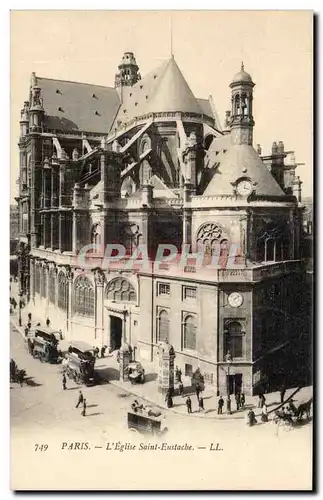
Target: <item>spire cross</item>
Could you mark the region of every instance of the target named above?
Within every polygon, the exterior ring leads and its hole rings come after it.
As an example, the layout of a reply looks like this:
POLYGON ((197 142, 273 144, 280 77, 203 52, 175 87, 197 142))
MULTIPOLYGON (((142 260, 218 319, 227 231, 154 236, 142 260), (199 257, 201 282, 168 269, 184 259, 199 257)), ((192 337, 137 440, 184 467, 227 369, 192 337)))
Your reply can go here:
POLYGON ((244 71, 244 64, 242 60, 241 65, 241 71, 244 71))

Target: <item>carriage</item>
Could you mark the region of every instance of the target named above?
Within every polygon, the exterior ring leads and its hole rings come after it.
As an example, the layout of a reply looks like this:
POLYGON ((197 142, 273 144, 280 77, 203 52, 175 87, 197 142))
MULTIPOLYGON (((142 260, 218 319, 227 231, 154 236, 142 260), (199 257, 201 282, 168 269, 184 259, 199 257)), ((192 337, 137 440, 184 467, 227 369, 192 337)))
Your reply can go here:
POLYGON ((63 364, 63 369, 68 377, 74 380, 78 384, 84 384, 88 386, 95 385, 97 378, 95 371, 95 358, 93 348, 88 343, 77 341, 75 341, 69 345, 63 364))
POLYGON ((131 410, 128 411, 127 418, 128 429, 132 432, 142 434, 149 434, 155 436, 160 436, 164 434, 168 430, 166 426, 165 417, 161 413, 159 409, 148 405, 147 406, 139 405, 136 400, 131 406, 131 410))
POLYGON ((287 413, 283 409, 275 410, 273 421, 278 425, 283 425, 290 430, 293 427, 298 425, 303 418, 304 414, 307 420, 309 420, 310 416, 312 401, 312 397, 308 401, 300 403, 297 408, 291 401, 289 404, 287 413))
POLYGON ((57 348, 57 344, 50 341, 46 340, 42 337, 35 336, 35 338, 29 342, 28 341, 28 346, 31 353, 33 357, 40 360, 41 362, 56 363, 59 361, 60 356, 57 348))

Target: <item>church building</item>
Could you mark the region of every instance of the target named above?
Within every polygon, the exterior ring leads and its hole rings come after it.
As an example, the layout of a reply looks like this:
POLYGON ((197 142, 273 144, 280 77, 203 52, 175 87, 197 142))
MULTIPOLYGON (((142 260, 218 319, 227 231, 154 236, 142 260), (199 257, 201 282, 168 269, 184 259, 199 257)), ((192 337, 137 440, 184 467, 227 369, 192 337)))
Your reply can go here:
POLYGON ((134 54, 127 51, 122 58, 112 87, 50 79, 32 73, 28 100, 21 111, 19 147, 20 154, 19 205, 20 244, 18 253, 20 286, 30 311, 51 319, 53 327, 61 328, 66 339, 79 339, 98 346, 107 345, 112 352, 127 341, 133 348, 137 360, 157 363, 158 342, 167 340, 174 347, 177 364, 187 376, 199 367, 207 383, 223 394, 228 384, 231 392, 241 390, 248 394, 256 393, 268 380, 273 384, 283 378, 299 337, 298 311, 302 296, 304 273, 301 254, 302 226, 301 181, 295 173, 297 165, 293 151, 286 151, 282 141, 273 142, 270 154, 264 155, 259 145, 253 146, 254 114, 253 81, 242 65, 229 84, 231 92, 231 108, 222 127, 212 98, 196 98, 172 56, 142 79, 134 54), (220 265, 211 269, 192 260, 183 265, 167 259, 156 266, 152 259, 160 244, 173 245, 182 256, 185 247, 193 253, 202 247, 208 263, 218 251, 220 265), (126 248, 126 257, 109 268, 99 251, 92 251, 88 259, 79 257, 91 243, 94 249, 116 244, 126 248), (138 245, 147 249, 151 265, 129 265, 138 245), (229 258, 232 248, 237 249, 234 258, 229 258))

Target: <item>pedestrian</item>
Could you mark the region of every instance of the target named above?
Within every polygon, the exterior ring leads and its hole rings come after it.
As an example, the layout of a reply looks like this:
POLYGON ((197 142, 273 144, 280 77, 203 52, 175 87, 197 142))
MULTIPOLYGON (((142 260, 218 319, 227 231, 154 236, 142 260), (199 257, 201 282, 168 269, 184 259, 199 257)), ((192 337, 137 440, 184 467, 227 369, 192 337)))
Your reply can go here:
POLYGON ((21 387, 23 387, 24 375, 24 370, 20 370, 18 373, 18 381, 21 387))
POLYGON ((32 318, 32 314, 30 313, 28 313, 28 321, 31 322, 32 318))
POLYGON ((60 340, 63 340, 62 330, 60 328, 59 331, 60 340))
POLYGON ((28 336, 29 328, 26 326, 24 330, 25 335, 26 339, 28 336))
POLYGON ((242 393, 240 399, 240 405, 242 410, 244 410, 245 402, 245 397, 244 393, 242 393))
POLYGON ((182 382, 180 382, 179 385, 179 395, 183 397, 184 393, 184 387, 182 382))
POLYGON ((262 399, 263 395, 264 394, 260 393, 259 392, 258 399, 257 407, 260 408, 262 407, 262 399))
POLYGON ((284 386, 284 384, 281 388, 280 392, 280 396, 281 402, 282 403, 284 402, 284 398, 285 396, 286 390, 284 386))
POLYGON ((129 343, 129 357, 131 363, 133 359, 133 349, 129 343))
POLYGON ((197 400, 199 400, 199 396, 201 391, 201 387, 200 387, 199 383, 197 383, 195 389, 196 394, 197 398, 197 400))
POLYGON ((188 396, 186 400, 186 403, 188 414, 191 414, 192 412, 192 404, 190 396, 188 396))
POLYGON ((76 405, 76 408, 78 408, 80 404, 82 404, 84 400, 83 394, 81 390, 79 392, 78 401, 76 405))
POLYGON ((62 380, 63 391, 64 390, 68 389, 66 387, 66 382, 67 382, 65 373, 63 373, 62 380))
POLYGON ((46 320, 46 325, 48 329, 50 325, 50 320, 48 317, 46 320))
POLYGON ((263 408, 264 404, 265 406, 266 399, 264 395, 265 394, 262 394, 260 404, 260 408, 263 408))
POLYGON ((267 406, 264 402, 264 404, 262 408, 261 421, 265 423, 268 422, 268 411, 267 406))
POLYGON ((224 400, 220 394, 220 397, 218 401, 218 414, 222 414, 224 404, 224 400))
POLYGON ((81 414, 84 418, 86 415, 86 410, 87 406, 86 404, 86 400, 84 397, 83 402, 83 408, 81 414))
POLYGON ((16 302, 15 298, 12 298, 12 304, 15 311, 17 304, 17 300, 16 302))
POLYGON ((105 356, 106 346, 102 346, 101 349, 101 358, 104 358, 105 356))
POLYGON ((240 400, 240 394, 239 392, 235 394, 236 406, 237 411, 239 411, 241 403, 240 400))
POLYGON ((32 328, 31 327, 31 323, 30 320, 27 324, 28 329, 32 328))
POLYGON ((171 394, 172 393, 169 393, 167 399, 166 404, 167 402, 167 408, 172 408, 173 406, 173 400, 171 394))
POLYGON ((231 410, 231 403, 230 394, 229 396, 228 394, 226 403, 227 405, 227 413, 231 415, 232 411, 231 410))
POLYGON ((99 348, 98 347, 94 347, 94 355, 97 359, 99 356, 99 348))
POLYGON ((199 399, 199 412, 202 411, 204 412, 205 411, 204 406, 204 401, 202 395, 199 399))

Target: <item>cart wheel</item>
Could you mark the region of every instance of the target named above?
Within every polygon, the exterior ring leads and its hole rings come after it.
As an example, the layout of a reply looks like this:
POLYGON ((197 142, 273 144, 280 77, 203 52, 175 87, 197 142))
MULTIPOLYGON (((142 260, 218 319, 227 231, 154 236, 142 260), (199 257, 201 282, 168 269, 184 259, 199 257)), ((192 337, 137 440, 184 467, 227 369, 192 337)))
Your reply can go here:
POLYGON ((128 429, 130 430, 129 431, 135 434, 139 434, 139 432, 136 428, 132 427, 128 429))

